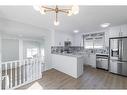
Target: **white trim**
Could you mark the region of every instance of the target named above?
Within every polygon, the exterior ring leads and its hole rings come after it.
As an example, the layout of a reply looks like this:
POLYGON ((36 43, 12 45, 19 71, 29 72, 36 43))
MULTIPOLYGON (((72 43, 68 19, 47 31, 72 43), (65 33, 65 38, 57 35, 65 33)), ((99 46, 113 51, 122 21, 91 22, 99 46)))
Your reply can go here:
POLYGON ((1 33, 0 35, 0 91, 1 89, 2 78, 2 74, 1 61, 1 52, 2 54, 1 45, 1 33))
MULTIPOLYGON (((5 66, 5 72, 7 77, 7 72, 8 66, 14 64, 15 68, 19 67, 19 69, 15 69, 15 73, 16 72, 18 71, 19 73, 19 84, 17 84, 18 81, 16 80, 13 87, 11 86, 12 84, 13 83, 9 83, 13 81, 9 81, 10 76, 5 83, 5 90, 10 89, 14 89, 29 83, 39 79, 42 78, 41 65, 42 61, 41 63, 41 59, 37 58, 33 58, 35 59, 25 59, 21 61, 22 60, 7 62, 3 62, 2 64, 6 65, 5 66), (25 74, 24 73, 23 71, 26 70, 27 69, 27 71, 24 79, 24 74, 22 77, 21 73, 25 74), (21 67, 25 66, 25 68, 23 68, 21 67), (27 80, 25 80, 26 77, 27 80), (27 68, 26 67, 27 64, 27 68), (24 80, 26 81, 23 81, 24 80)), ((16 76, 14 77, 13 78, 13 79, 17 79, 17 75, 18 73, 14 75, 16 76)), ((11 69, 12 71, 12 68, 11 69)))
POLYGON ((20 39, 19 42, 19 60, 23 60, 23 40, 20 39))

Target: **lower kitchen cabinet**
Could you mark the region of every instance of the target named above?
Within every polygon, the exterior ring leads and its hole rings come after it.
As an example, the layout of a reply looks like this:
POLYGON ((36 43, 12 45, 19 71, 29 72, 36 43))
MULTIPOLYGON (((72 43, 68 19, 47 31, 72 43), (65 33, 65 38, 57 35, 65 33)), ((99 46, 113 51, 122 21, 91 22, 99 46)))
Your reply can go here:
POLYGON ((96 54, 90 54, 89 60, 90 59, 89 61, 91 66, 95 68, 96 68, 96 54))
POLYGON ((123 25, 122 24, 121 29, 122 36, 127 36, 127 25, 123 25))
POLYGON ((85 58, 84 61, 86 62, 83 62, 87 65, 89 65, 95 68, 96 68, 96 54, 91 54, 93 53, 89 54, 85 54, 85 58))
POLYGON ((111 60, 110 59, 109 71, 113 73, 117 73, 117 61, 111 60))

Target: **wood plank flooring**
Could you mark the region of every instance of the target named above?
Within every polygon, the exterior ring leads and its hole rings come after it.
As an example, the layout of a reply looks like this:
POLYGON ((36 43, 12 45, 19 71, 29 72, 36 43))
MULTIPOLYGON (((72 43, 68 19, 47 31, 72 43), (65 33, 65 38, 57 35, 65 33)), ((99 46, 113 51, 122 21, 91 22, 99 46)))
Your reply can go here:
POLYGON ((17 89, 24 90, 22 89, 27 89, 36 83, 38 83, 42 88, 43 89, 80 89, 78 90, 83 89, 81 90, 86 89, 127 89, 127 77, 116 75, 103 70, 98 69, 94 69, 94 68, 88 66, 84 66, 84 74, 77 79, 74 78, 70 76, 58 71, 54 69, 49 70, 45 72, 44 71, 43 78, 40 79, 34 82, 19 88, 17 89))

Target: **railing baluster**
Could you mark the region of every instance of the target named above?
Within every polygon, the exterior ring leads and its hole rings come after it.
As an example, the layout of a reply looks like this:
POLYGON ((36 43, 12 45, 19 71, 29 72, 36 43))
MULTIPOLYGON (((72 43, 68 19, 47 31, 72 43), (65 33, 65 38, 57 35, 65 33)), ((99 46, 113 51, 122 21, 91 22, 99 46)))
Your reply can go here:
POLYGON ((25 60, 23 60, 23 83, 25 83, 25 60))
POLYGON ((28 79, 29 83, 31 80, 31 68, 30 70, 31 66, 31 60, 29 58, 28 63, 28 67, 27 65, 28 69, 28 77, 27 75, 28 79))
POLYGON ((7 89, 7 84, 8 86, 7 81, 7 77, 6 79, 7 75, 7 68, 8 70, 7 66, 7 62, 5 65, 5 89, 7 89))
POLYGON ((38 78, 39 69, 38 71, 39 68, 38 63, 38 59, 36 60, 37 68, 37 80, 38 78))
POLYGON ((35 59, 35 61, 36 67, 35 65, 36 69, 36 79, 38 79, 38 66, 37 59, 35 59))
POLYGON ((1 79, 2 75, 2 64, 0 64, 0 91, 2 88, 2 77, 1 79))
POLYGON ((26 70, 26 78, 25 76, 27 82, 28 80, 28 59, 26 59, 26 68, 25 66, 26 70))
POLYGON ((33 60, 31 58, 31 62, 29 63, 31 63, 30 67, 32 68, 30 68, 31 74, 30 72, 31 77, 31 81, 33 81, 33 60))
MULTIPOLYGON (((18 84, 18 80, 17 82, 18 78, 17 80, 18 76, 18 62, 17 61, 13 63, 14 65, 14 70, 15 74, 14 72, 15 76, 15 86, 19 85, 18 84)), ((13 65, 12 64, 12 66, 13 66, 13 65)), ((12 69, 13 71, 13 68, 12 69)))
POLYGON ((10 88, 12 88, 12 78, 13 80, 12 72, 12 68, 13 70, 12 65, 14 63, 10 63, 10 88))
POLYGON ((34 59, 32 59, 32 80, 34 80, 34 74, 35 76, 34 67, 34 59))
MULTIPOLYGON (((5 76, 7 75, 7 62, 5 65, 5 76)), ((7 87, 6 76, 5 79, 5 89, 7 89, 7 87)))
POLYGON ((40 68, 39 74, 39 78, 41 78, 42 74, 41 76, 42 66, 42 62, 39 58, 39 64, 40 64, 39 68, 40 68))
POLYGON ((34 60, 34 67, 33 65, 34 71, 34 80, 36 80, 36 59, 32 59, 34 60))
POLYGON ((31 64, 32 62, 31 67, 31 69, 30 67, 32 74, 31 72, 32 80, 33 82, 34 72, 33 68, 34 62, 32 58, 31 60, 31 64))
POLYGON ((19 61, 19 86, 21 83, 21 61, 19 61))
POLYGON ((40 63, 38 58, 38 68, 39 66, 38 71, 38 79, 39 77, 40 73, 39 75, 40 69, 40 63))
POLYGON ((40 76, 40 60, 38 58, 38 79, 40 76))

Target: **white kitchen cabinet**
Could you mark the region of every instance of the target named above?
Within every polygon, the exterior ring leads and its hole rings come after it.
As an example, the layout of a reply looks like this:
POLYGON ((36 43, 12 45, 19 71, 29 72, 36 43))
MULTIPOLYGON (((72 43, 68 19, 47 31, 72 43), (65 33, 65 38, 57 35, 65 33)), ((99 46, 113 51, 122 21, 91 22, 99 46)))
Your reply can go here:
POLYGON ((86 65, 90 65, 89 62, 89 54, 86 53, 84 56, 84 64, 86 65))
POLYGON ((122 36, 127 36, 127 25, 123 25, 122 24, 121 29, 122 36))
POLYGON ((104 30, 105 34, 105 47, 109 47, 109 42, 110 34, 109 29, 105 29, 107 30, 104 30))
POLYGON ((95 68, 96 68, 96 54, 95 54, 89 53, 91 54, 85 54, 84 58, 85 57, 84 63, 87 65, 89 65, 95 68))
POLYGON ((109 28, 109 30, 110 38, 115 37, 120 37, 121 35, 121 26, 115 26, 117 27, 113 27, 109 28))
POLYGON ((90 54, 89 61, 90 65, 95 68, 96 68, 96 54, 90 54))

